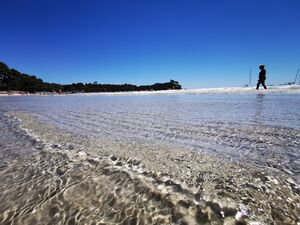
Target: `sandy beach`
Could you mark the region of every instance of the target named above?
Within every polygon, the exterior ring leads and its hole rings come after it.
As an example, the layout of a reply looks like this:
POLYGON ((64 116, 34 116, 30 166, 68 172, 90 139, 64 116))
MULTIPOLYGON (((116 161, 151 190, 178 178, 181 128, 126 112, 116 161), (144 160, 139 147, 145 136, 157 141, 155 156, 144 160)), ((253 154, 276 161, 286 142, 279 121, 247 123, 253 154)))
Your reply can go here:
POLYGON ((280 1, 267 0, 223 1, 170 0, 158 1, 77 1, 1 1, 0 70, 0 225, 300 225, 300 24, 300 0, 280 1))

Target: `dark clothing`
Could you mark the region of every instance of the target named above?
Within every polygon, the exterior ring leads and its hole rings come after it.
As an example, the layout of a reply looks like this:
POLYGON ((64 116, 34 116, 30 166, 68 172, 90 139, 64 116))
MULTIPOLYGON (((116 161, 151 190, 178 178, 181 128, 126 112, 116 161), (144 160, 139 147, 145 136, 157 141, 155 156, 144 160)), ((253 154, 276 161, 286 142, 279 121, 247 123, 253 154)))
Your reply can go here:
POLYGON ((256 89, 259 89, 260 84, 263 84, 261 85, 265 88, 263 89, 267 89, 267 88, 265 84, 266 76, 266 71, 265 69, 261 69, 260 73, 259 74, 259 78, 256 89))
POLYGON ((265 69, 261 69, 260 73, 259 74, 259 80, 266 80, 266 70, 265 69))
POLYGON ((258 90, 261 83, 262 85, 264 88, 264 89, 268 89, 267 88, 265 84, 265 80, 258 80, 257 86, 256 89, 258 90))

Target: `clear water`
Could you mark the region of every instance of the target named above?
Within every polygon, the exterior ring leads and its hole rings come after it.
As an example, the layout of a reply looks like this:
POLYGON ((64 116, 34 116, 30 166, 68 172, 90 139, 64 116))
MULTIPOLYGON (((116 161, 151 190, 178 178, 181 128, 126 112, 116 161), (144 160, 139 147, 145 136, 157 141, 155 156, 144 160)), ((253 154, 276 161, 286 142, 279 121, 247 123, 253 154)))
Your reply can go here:
POLYGON ((300 94, 261 94, 253 95, 237 94, 233 95, 229 94, 215 95, 201 95, 119 96, 55 96, 43 97, 33 96, 0 98, 1 111, 20 111, 36 113, 42 121, 54 124, 62 129, 83 136, 105 137, 111 139, 124 139, 129 140, 144 139, 156 141, 163 141, 193 150, 215 154, 221 154, 225 157, 243 159, 260 165, 271 164, 276 167, 282 167, 286 171, 292 174, 299 175, 300 117, 300 94))
MULTIPOLYGON (((43 143, 26 136, 23 131, 18 129, 18 122, 5 117, 4 112, 18 112, 33 113, 39 121, 59 128, 56 132, 69 132, 80 138, 103 139, 112 141, 161 143, 214 156, 227 162, 235 161, 268 171, 272 174, 280 174, 288 176, 295 180, 299 180, 300 174, 300 94, 229 94, 179 95, 146 95, 128 96, 124 95, 116 96, 97 95, 67 96, 20 96, 0 97, 1 130, 0 135, 1 167, 3 171, 7 171, 8 164, 11 168, 11 175, 16 169, 13 162, 18 164, 19 168, 27 168, 33 161, 38 151, 43 148, 43 143)), ((174 219, 174 209, 166 209, 167 211, 156 217, 157 211, 153 210, 144 219, 130 220, 129 224, 146 223, 160 224, 169 223, 181 223, 184 219, 174 219), (164 221, 157 219, 164 217, 164 221), (168 219, 163 216, 170 215, 168 219), (149 218, 156 218, 150 221, 149 218)), ((25 169, 23 173, 40 174, 43 168, 48 167, 53 169, 52 174, 57 174, 57 163, 62 161, 62 155, 49 159, 48 165, 44 160, 37 160, 35 170, 29 172, 25 169)), ((2 188, 6 188, 21 177, 22 173, 2 178, 2 188)), ((8 215, 3 216, 12 205, 7 204, 5 209, 2 208, 2 221, 12 221, 6 218, 19 218, 16 223, 23 223, 26 217, 8 215)), ((152 198, 144 196, 151 205, 161 210, 166 206, 157 204, 152 198)), ((66 218, 73 218, 80 214, 76 210, 64 219, 58 220, 63 224, 68 222, 66 218)), ((35 202, 39 193, 34 193, 32 197, 32 205, 37 206, 40 202, 35 202)), ((116 185, 113 179, 103 178, 108 184, 116 185)), ((96 181, 91 183, 87 182, 83 185, 102 186, 96 181)), ((97 218, 91 211, 81 214, 87 216, 93 214, 93 221, 97 218)), ((53 215, 47 215, 51 218, 55 216, 58 210, 69 210, 55 208, 53 215)), ((102 177, 107 169, 103 167, 98 176, 102 177)), ((124 183, 130 185, 129 177, 124 176, 124 183)), ((111 223, 119 223, 124 220, 114 218, 111 223)), ((7 197, 2 196, 2 202, 12 201, 7 197)), ((125 174, 115 174, 117 181, 125 174)), ((109 202, 108 197, 105 195, 98 197, 109 202)), ((68 186, 67 181, 60 181, 62 186, 68 186)), ((225 221, 215 219, 216 224, 221 224, 225 221)), ((109 187, 99 187, 107 191, 109 196, 109 187)), ((141 200, 139 207, 147 208, 141 200)), ((25 189, 20 188, 19 193, 25 192, 25 189)), ((53 178, 38 177, 42 180, 53 178)), ((37 185, 30 180, 30 185, 37 185)), ((138 200, 126 199, 130 202, 138 200)), ((104 218, 102 214, 99 218, 104 218)))

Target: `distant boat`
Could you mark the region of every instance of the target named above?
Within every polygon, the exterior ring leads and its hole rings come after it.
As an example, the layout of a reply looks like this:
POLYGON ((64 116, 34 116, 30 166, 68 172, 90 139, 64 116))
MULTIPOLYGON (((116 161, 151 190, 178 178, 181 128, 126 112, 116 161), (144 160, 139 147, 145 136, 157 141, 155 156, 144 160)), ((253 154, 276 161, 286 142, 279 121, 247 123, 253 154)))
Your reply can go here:
MULTIPOLYGON (((295 85, 296 84, 299 72, 299 68, 297 68, 297 70, 294 81, 292 82, 288 82, 287 85, 295 85)), ((300 75, 299 78, 299 83, 298 83, 300 86, 300 75)))
POLYGON ((298 76, 299 72, 299 68, 297 68, 297 70, 294 81, 288 82, 289 83, 279 84, 280 85, 296 85, 297 83, 297 79, 299 79, 298 84, 299 86, 300 84, 300 76, 298 76))
POLYGON ((249 80, 248 84, 244 84, 243 87, 251 87, 252 71, 250 68, 249 79, 249 80))

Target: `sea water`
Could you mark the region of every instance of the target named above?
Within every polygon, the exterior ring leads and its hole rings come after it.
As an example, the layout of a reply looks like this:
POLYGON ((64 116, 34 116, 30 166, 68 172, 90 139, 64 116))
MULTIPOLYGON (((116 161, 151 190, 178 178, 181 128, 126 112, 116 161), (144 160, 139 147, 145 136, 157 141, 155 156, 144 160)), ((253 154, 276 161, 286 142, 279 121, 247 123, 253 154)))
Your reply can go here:
MULTIPOLYGON (((70 156, 64 155, 64 151, 73 150, 72 138, 80 140, 104 140, 109 143, 135 143, 135 148, 140 143, 160 144, 167 146, 179 148, 183 151, 211 156, 225 163, 237 163, 274 176, 284 176, 294 187, 298 187, 300 172, 300 94, 268 93, 246 94, 175 94, 153 95, 97 95, 17 96, 0 97, 1 129, 0 133, 1 187, 0 219, 4 224, 46 222, 57 219, 55 223, 84 223, 101 222, 105 224, 123 223, 132 224, 208 223, 213 221, 217 224, 225 223, 225 217, 215 218, 206 218, 191 220, 175 210, 166 199, 159 197, 160 201, 151 196, 147 196, 145 187, 137 191, 144 181, 133 181, 131 175, 115 169, 105 162, 97 171, 86 169, 82 161, 70 160, 70 156), (46 142, 34 134, 35 126, 28 129, 22 129, 22 121, 16 120, 15 112, 30 116, 40 123, 52 126, 57 134, 68 134, 72 136, 66 145, 51 143, 50 148, 56 155, 49 155, 42 150, 48 146, 46 142), (117 191, 123 188, 129 190, 121 191, 119 197, 123 202, 119 207, 115 206, 117 191), (74 184, 89 175, 93 178, 84 182, 79 187, 74 184), (102 191, 91 198, 90 193, 97 189, 102 191), (78 177, 71 175, 65 177, 68 171, 73 171, 78 177), (136 208, 129 207, 132 202, 136 203, 136 208), (76 201, 69 202, 73 194, 76 201)), ((294 221, 298 221, 294 215, 281 215, 294 221)), ((270 219, 283 221, 270 213, 270 219)), ((150 182, 156 189, 161 182, 150 182)), ((86 152, 78 151, 81 158, 85 156, 86 152)), ((242 210, 237 206, 235 217, 242 210)), ((149 151, 142 147, 139 151, 149 151)), ((99 163, 100 158, 93 163, 99 163)), ((49 132, 45 128, 44 133, 49 132)))

